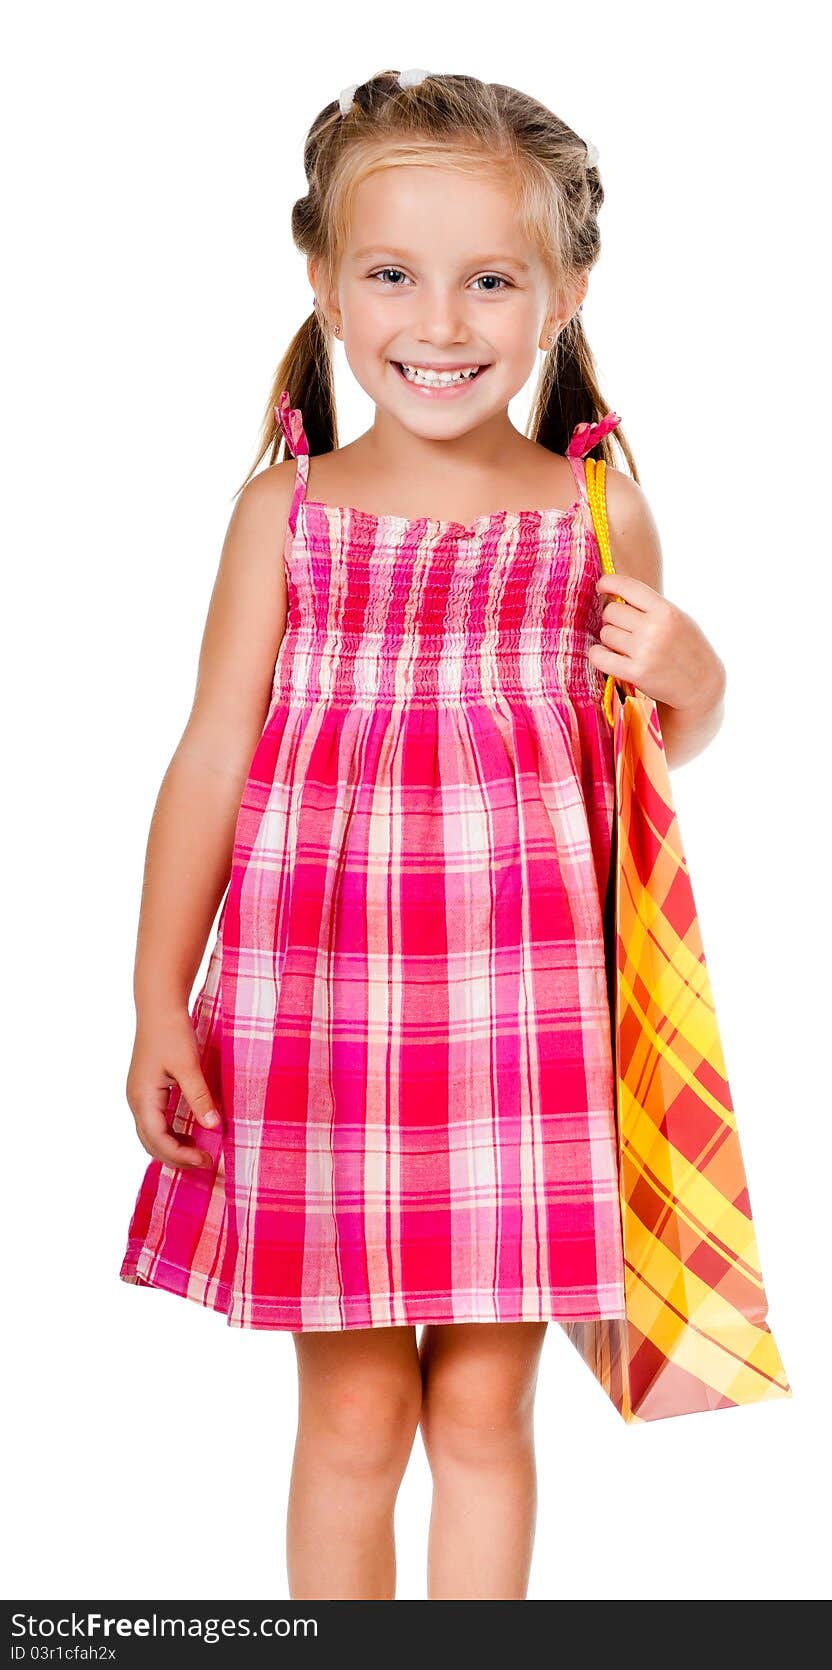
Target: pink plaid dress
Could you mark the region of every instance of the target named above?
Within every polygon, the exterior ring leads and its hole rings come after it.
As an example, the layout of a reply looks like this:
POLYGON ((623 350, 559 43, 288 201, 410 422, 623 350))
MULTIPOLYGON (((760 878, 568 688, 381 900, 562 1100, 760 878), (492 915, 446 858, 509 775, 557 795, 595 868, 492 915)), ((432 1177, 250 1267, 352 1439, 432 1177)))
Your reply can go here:
POLYGON ((625 1314, 614 1116, 614 1079, 603 920, 615 804, 611 734, 602 709, 604 676, 588 659, 605 600, 594 588, 601 567, 579 458, 619 420, 613 413, 569 442, 578 495, 570 508, 496 512, 468 525, 329 506, 306 496, 309 453, 301 417, 284 391, 278 411, 298 468, 283 550, 290 605, 267 717, 251 763, 236 825, 230 878, 204 980, 191 1012, 204 1073, 224 1122, 218 1134, 197 1126, 177 1085, 169 1092, 168 1120, 225 1165, 197 1172, 152 1160, 139 1187, 120 1277, 169 1291, 224 1313, 230 1326, 319 1331, 408 1324, 588 1319, 625 1314))

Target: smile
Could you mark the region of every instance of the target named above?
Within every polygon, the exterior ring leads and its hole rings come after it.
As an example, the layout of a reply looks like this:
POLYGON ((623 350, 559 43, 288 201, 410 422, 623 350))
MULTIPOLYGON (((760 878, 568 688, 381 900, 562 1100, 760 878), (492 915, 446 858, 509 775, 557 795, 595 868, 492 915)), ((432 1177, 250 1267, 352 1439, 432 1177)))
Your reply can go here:
POLYGON ((488 365, 472 365, 446 370, 433 369, 397 362, 391 362, 400 378, 410 386, 422 393, 441 394, 446 395, 463 390, 472 383, 488 369, 488 365))

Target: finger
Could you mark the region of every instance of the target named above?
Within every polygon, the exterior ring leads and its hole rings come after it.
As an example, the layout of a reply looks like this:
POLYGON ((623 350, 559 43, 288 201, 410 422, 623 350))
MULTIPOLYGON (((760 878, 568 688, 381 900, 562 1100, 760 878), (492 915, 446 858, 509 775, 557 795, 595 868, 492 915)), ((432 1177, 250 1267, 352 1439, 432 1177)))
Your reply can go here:
POLYGON ((616 677, 633 684, 637 683, 634 673, 632 658, 625 654, 620 654, 600 643, 593 643, 590 647, 588 653, 593 665, 605 673, 609 673, 616 677))
POLYGON ((605 571, 596 579, 596 590, 601 594, 619 595, 627 603, 643 611, 648 611, 662 596, 643 581, 633 576, 617 572, 611 573, 605 571))
POLYGON ((606 648, 618 651, 622 654, 632 657, 635 647, 633 631, 626 629, 611 622, 604 621, 600 630, 602 644, 606 648))
POLYGON ((199 1171, 212 1164, 211 1155, 195 1146, 194 1137, 185 1136, 184 1132, 172 1131, 163 1116, 159 1125, 155 1113, 141 1121, 137 1120, 135 1127, 139 1133, 139 1141, 152 1158, 164 1162, 165 1166, 175 1166, 192 1171, 199 1171))
POLYGON ((200 1068, 198 1056, 176 1075, 183 1096, 198 1123, 205 1128, 218 1129, 221 1125, 221 1117, 216 1107, 214 1099, 200 1068))
POLYGON ((635 629, 642 612, 634 610, 630 605, 613 600, 609 600, 605 603, 602 613, 602 625, 614 625, 631 632, 635 629))
POLYGON ((168 1131, 154 1142, 155 1156, 165 1163, 181 1169, 210 1169, 213 1165, 212 1156, 208 1152, 197 1147, 189 1136, 168 1131))
POLYGON ((166 1114, 165 1098, 158 1086, 140 1097, 134 1112, 137 1133, 144 1148, 153 1157, 174 1165, 199 1166, 212 1163, 211 1156, 198 1148, 190 1135, 171 1130, 166 1114))

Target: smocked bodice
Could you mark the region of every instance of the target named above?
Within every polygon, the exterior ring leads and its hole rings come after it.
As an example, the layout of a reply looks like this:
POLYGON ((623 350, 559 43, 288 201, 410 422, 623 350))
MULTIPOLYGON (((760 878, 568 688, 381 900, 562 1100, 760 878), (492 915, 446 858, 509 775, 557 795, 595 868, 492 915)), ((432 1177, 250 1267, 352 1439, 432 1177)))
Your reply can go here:
POLYGON ((597 424, 578 424, 567 449, 578 493, 568 509, 503 510, 478 517, 470 524, 372 514, 351 506, 331 506, 307 497, 309 448, 300 410, 292 407, 286 389, 275 411, 298 466, 284 549, 288 602, 286 629, 275 668, 273 699, 302 704, 326 700, 348 705, 384 700, 452 704, 491 698, 563 697, 573 702, 602 702, 606 676, 589 660, 589 647, 599 636, 604 600, 595 587, 602 567, 580 458, 620 421, 610 412, 597 424))
POLYGON ((303 500, 294 529, 287 530, 285 557, 288 592, 288 624, 275 671, 275 693, 292 702, 328 698, 346 702, 379 698, 461 701, 480 697, 568 693, 573 699, 600 700, 605 678, 587 657, 590 644, 597 638, 603 602, 594 585, 601 568, 594 533, 579 499, 569 510, 498 512, 464 529, 457 524, 376 516, 303 500))

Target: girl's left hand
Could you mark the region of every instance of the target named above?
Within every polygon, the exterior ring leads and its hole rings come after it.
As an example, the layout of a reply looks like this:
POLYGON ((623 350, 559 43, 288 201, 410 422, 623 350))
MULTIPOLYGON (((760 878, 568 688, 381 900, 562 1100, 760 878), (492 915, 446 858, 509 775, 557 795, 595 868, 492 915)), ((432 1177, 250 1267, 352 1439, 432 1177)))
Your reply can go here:
POLYGON ((707 708, 713 704, 725 676, 722 662, 695 621, 663 595, 643 581, 625 574, 604 572, 597 580, 597 591, 610 596, 603 610, 600 643, 591 644, 588 654, 594 666, 634 685, 649 698, 677 709, 707 708))

